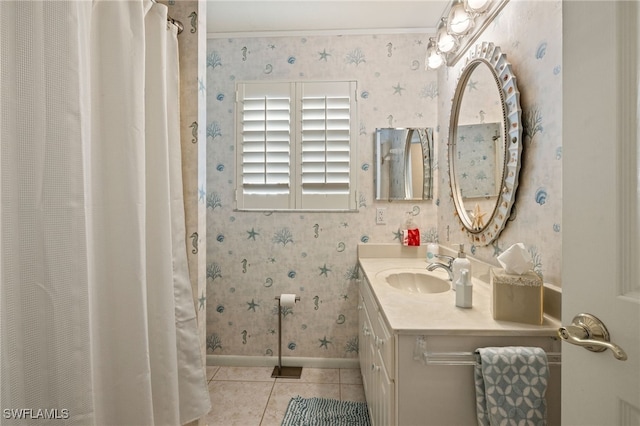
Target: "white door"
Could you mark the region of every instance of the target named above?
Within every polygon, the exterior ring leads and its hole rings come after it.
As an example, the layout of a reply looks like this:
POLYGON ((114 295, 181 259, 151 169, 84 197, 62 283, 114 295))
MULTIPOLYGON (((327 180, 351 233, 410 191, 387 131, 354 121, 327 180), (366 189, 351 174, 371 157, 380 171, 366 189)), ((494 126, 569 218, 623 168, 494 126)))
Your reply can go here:
POLYGON ((562 424, 566 426, 581 425, 640 425, 640 277, 638 271, 640 263, 638 178, 640 174, 638 159, 638 72, 639 7, 637 1, 563 1, 563 7, 563 242, 562 309, 563 325, 569 325, 576 314, 589 313, 599 318, 607 327, 612 341, 624 349, 628 357, 626 361, 617 360, 610 350, 597 353, 563 342, 562 353, 562 424))

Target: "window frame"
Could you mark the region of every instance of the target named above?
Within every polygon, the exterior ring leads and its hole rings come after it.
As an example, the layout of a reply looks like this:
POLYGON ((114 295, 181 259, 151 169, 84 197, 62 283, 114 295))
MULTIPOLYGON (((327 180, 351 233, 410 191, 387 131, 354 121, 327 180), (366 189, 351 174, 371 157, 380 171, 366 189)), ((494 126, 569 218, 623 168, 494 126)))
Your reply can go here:
POLYGON ((235 120, 235 148, 236 154, 235 209, 242 211, 357 211, 357 80, 321 81, 244 81, 236 83, 235 120), (288 183, 284 184, 284 140, 288 131, 289 136, 288 165, 288 183), (284 117, 286 109, 281 100, 289 97, 288 122, 284 117), (280 101, 278 110, 274 105, 280 101), (275 159, 270 163, 266 157, 275 159))

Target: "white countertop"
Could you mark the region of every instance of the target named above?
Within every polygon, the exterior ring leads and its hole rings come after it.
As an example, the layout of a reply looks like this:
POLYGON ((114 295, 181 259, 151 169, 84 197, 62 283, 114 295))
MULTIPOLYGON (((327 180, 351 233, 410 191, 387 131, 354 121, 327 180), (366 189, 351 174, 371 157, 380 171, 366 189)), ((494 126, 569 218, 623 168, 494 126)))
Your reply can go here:
MULTIPOLYGON (((561 325, 556 319, 545 316, 543 324, 539 326, 506 321, 497 321, 493 319, 490 306, 492 294, 488 283, 479 279, 477 275, 482 276, 487 274, 477 274, 472 269, 473 297, 473 307, 469 309, 455 307, 455 292, 451 290, 435 294, 412 294, 393 288, 376 275, 384 270, 401 268, 426 270, 428 264, 423 256, 409 252, 411 257, 381 257, 380 253, 367 250, 359 250, 359 262, 376 300, 388 324, 394 333, 402 333, 432 335, 485 335, 498 336, 503 335, 556 336, 556 331, 561 325)), ((432 272, 448 280, 447 272, 440 268, 432 272)), ((403 247, 402 252, 407 253, 403 247)))

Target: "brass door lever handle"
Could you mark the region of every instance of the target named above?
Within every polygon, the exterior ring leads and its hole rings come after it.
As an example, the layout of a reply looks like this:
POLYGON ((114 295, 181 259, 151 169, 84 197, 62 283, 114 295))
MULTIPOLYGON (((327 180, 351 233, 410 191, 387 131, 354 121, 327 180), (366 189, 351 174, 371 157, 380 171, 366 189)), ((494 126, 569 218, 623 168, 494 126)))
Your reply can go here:
POLYGON ((571 325, 558 328, 558 335, 560 339, 569 343, 583 347, 593 352, 601 352, 610 349, 616 359, 623 361, 627 360, 627 354, 621 347, 611 342, 609 334, 602 321, 590 314, 583 313, 574 317, 571 325))

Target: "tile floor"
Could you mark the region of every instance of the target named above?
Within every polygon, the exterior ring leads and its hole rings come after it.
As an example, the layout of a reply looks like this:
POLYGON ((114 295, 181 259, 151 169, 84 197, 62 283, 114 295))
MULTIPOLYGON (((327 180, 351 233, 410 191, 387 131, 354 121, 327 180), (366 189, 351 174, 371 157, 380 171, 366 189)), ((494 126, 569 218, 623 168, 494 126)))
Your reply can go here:
POLYGON ((361 375, 359 369, 303 368, 301 379, 270 378, 274 367, 233 367, 223 366, 217 367, 207 366, 207 375, 212 408, 205 421, 210 426, 227 425, 253 426, 281 425, 286 409, 291 398, 299 395, 303 397, 320 397, 344 400, 365 401, 361 375))

